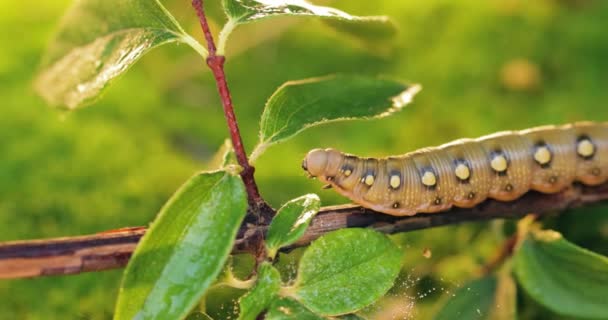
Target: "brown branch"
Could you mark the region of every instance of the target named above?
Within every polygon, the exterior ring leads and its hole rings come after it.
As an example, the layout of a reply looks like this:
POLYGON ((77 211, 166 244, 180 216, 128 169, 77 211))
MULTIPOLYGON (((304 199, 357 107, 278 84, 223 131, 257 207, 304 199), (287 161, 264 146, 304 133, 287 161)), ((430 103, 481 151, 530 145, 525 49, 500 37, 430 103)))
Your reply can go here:
MULTIPOLYGON (((549 195, 532 192, 513 202, 502 202, 489 200, 472 209, 454 208, 445 212, 433 214, 421 214, 409 217, 397 217, 376 213, 370 210, 351 205, 324 207, 314 219, 303 237, 289 249, 307 245, 313 240, 328 232, 344 228, 366 227, 390 234, 474 221, 481 221, 500 218, 519 218, 532 212, 542 217, 554 212, 608 200, 608 183, 597 187, 575 186, 560 193, 549 195)), ((119 268, 125 266, 138 241, 145 232, 145 227, 115 230, 93 235, 52 239, 9 242, 0 244, 0 278, 17 278, 53 275, 62 275, 119 268)), ((266 231, 266 227, 246 224, 240 229, 233 251, 235 253, 249 252, 259 241, 259 236, 266 231)))
MULTIPOLYGON (((241 176, 246 188, 250 204, 255 214, 267 214, 262 220, 269 220, 272 211, 260 195, 257 185, 254 178, 254 167, 250 165, 241 137, 233 106, 232 100, 224 69, 225 57, 216 55, 216 46, 205 15, 204 8, 202 0, 192 0, 192 5, 196 12, 208 47, 209 55, 206 60, 208 67, 212 70, 220 96, 231 139, 239 165, 243 168, 241 176)), ((264 223, 269 221, 260 221, 264 223)))

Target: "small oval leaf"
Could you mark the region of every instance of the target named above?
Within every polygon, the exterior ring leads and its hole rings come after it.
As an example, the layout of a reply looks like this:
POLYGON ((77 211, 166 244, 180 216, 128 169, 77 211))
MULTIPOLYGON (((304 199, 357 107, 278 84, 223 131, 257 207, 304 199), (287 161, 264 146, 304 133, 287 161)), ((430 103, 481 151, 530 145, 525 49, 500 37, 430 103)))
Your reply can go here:
POLYGON ((514 270, 519 282, 529 295, 541 304, 557 313, 569 316, 599 319, 606 319, 608 312, 608 304, 605 296, 608 291, 608 258, 577 246, 564 239, 560 233, 550 230, 543 231, 536 230, 529 232, 514 256, 514 270))
POLYGON ((282 298, 274 301, 266 314, 265 319, 268 320, 324 320, 324 318, 315 314, 299 303, 291 299, 286 298, 282 298))
POLYGON ((343 11, 330 7, 318 6, 304 0, 275 0, 271 1, 265 0, 223 0, 222 3, 227 16, 235 23, 241 24, 279 16, 309 16, 323 18, 331 20, 339 21, 343 23, 357 23, 363 30, 369 23, 371 30, 362 32, 369 33, 372 31, 390 31, 395 32, 395 27, 386 16, 365 17, 353 16, 343 11))
POLYGON ((325 315, 340 315, 354 312, 370 304, 386 293, 392 286, 400 270, 402 255, 401 250, 385 235, 369 229, 343 229, 328 234, 316 240, 307 248, 302 257, 299 266, 298 275, 294 285, 285 291, 309 309, 318 314, 325 315))
POLYGON ((240 309, 239 320, 255 320, 258 315, 264 310, 268 308, 270 304, 276 297, 281 285, 281 278, 279 273, 269 262, 263 262, 258 269, 258 278, 253 288, 239 300, 240 309))
POLYGON ((273 258, 278 250, 282 247, 292 244, 300 238, 305 232, 311 220, 318 212, 320 208, 320 198, 315 194, 308 194, 301 197, 291 200, 281 207, 272 221, 269 227, 266 241, 266 245, 269 257, 273 258))
POLYGON ((172 42, 185 42, 206 57, 206 50, 195 40, 186 34, 169 12, 156 0, 82 0, 76 2, 67 12, 55 38, 44 55, 41 70, 35 82, 36 91, 51 105, 65 107, 72 109, 93 102, 114 79, 125 72, 142 56, 155 47, 172 42))
POLYGON ((333 75, 329 76, 288 82, 281 86, 270 98, 266 104, 260 123, 260 141, 251 154, 252 162, 269 146, 290 138, 305 129, 313 126, 333 121, 373 118, 385 117, 399 110, 410 102, 421 87, 417 85, 409 86, 398 81, 382 78, 351 75, 333 75))
POLYGON ((165 205, 137 247, 125 271, 116 307, 114 319, 120 320, 143 319, 183 319, 200 299, 205 291, 220 272, 232 248, 237 231, 246 213, 247 199, 243 183, 238 175, 224 171, 196 174, 180 188, 165 205))
POLYGON ((511 320, 515 319, 516 309, 516 286, 511 276, 507 274, 496 276, 490 276, 471 281, 456 291, 447 301, 440 311, 435 315, 434 319, 439 320, 463 319, 505 320, 511 320))

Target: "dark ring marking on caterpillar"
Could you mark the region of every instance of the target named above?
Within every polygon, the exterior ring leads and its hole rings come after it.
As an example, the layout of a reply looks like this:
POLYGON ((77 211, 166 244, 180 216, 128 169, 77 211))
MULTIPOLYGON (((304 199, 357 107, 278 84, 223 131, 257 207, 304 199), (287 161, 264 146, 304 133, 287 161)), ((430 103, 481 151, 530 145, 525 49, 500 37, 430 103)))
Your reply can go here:
POLYGON ((541 166, 541 168, 546 169, 550 168, 553 155, 553 153, 550 146, 543 141, 538 141, 535 145, 533 153, 533 157, 537 164, 541 166))
POLYGON ((435 205, 439 205, 443 202, 442 201, 441 197, 436 197, 433 202, 435 205))
POLYGON ((400 203, 398 202, 394 202, 392 206, 392 208, 395 208, 396 209, 400 207, 400 203))
POLYGON ((577 154, 582 158, 586 160, 590 160, 594 158, 596 147, 595 145, 589 136, 582 134, 584 135, 580 135, 577 139, 577 147, 576 145, 577 154))
POLYGON ((503 176, 507 174, 508 164, 509 166, 509 161, 505 154, 500 150, 495 150, 490 153, 490 165, 493 170, 500 176, 503 176))
POLYGON ((513 190, 514 188, 512 184, 508 183, 510 184, 506 184, 504 190, 508 192, 514 191, 513 190))
POLYGON ((473 192, 469 192, 467 195, 467 199, 474 199, 475 197, 475 193, 473 192))
POLYGON ((460 183, 465 184, 469 183, 470 178, 471 174, 471 167, 469 163, 464 159, 456 159, 458 160, 454 160, 454 173, 460 183))

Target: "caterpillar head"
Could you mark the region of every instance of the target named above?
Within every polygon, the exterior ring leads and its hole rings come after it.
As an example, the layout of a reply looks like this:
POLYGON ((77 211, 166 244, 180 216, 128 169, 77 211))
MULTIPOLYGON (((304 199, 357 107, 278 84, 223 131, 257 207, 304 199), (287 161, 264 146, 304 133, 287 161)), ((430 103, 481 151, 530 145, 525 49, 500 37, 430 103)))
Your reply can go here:
POLYGON ((313 177, 329 177, 333 176, 337 173, 339 164, 341 159, 341 153, 333 149, 312 149, 306 156, 302 163, 302 168, 306 171, 313 177))

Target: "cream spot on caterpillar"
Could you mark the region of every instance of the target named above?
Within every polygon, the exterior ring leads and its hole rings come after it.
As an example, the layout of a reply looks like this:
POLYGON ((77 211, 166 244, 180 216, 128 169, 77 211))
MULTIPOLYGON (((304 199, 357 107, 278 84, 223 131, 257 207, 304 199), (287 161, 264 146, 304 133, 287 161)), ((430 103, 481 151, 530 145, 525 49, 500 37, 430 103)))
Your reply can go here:
POLYGON ((468 166, 463 163, 459 163, 456 167, 454 172, 458 179, 465 181, 469 179, 470 175, 470 170, 468 166))
POLYGON ((393 203, 392 207, 396 209, 400 207, 400 203, 398 202, 394 202, 396 203, 393 203))
POLYGON ((595 147, 593 143, 591 142, 589 138, 585 137, 581 137, 578 142, 577 147, 577 151, 578 155, 586 159, 590 158, 594 155, 595 151, 595 147))
POLYGON ((510 192, 513 190, 513 185, 511 184, 507 184, 505 187, 505 191, 510 192))
POLYGON ((507 170, 508 164, 507 160, 505 156, 501 154, 495 154, 491 160, 490 164, 493 170, 499 173, 505 172, 507 170))
POLYGON ((437 181, 436 177, 434 173, 430 171, 425 171, 421 179, 421 182, 426 186, 430 187, 435 186, 437 181))
POLYGON ((469 199, 473 199, 475 197, 475 193, 474 192, 470 192, 467 194, 467 198, 469 199))
POLYGON ((434 201, 435 206, 436 205, 440 205, 442 203, 442 199, 440 197, 436 197, 434 201))
POLYGON ((375 180, 373 175, 371 174, 367 174, 363 179, 363 181, 366 185, 371 186, 373 185, 374 181, 375 180))
POLYGON ((344 165, 340 170, 341 173, 346 177, 350 176, 352 173, 352 167, 351 167, 348 165, 344 165))
POLYGON ((391 175, 390 178, 389 183, 391 188, 396 189, 401 185, 401 177, 398 175, 391 175))
POLYGON ((537 148, 534 154, 534 160, 539 164, 542 166, 549 164, 551 160, 552 156, 550 151, 548 147, 543 145, 538 147, 537 148))
POLYGON ((555 176, 551 176, 548 181, 551 184, 555 184, 557 182, 558 178, 558 177, 554 175, 555 176))

